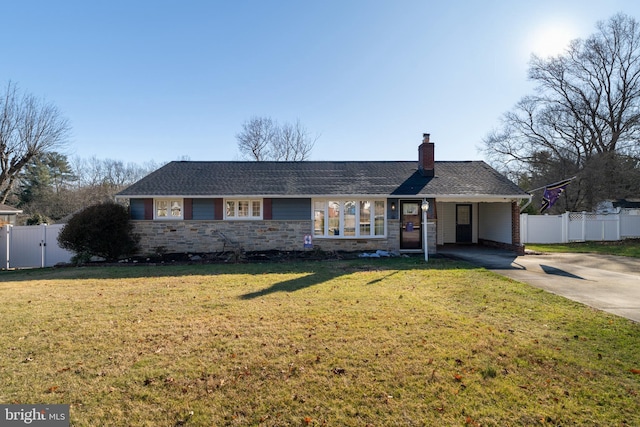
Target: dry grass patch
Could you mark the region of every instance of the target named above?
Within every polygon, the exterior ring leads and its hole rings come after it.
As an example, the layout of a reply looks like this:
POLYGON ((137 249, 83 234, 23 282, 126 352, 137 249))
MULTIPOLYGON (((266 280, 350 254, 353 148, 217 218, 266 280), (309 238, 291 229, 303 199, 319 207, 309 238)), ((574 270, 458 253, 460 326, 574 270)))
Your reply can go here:
POLYGON ((385 425, 639 425, 640 359, 637 347, 640 337, 638 325, 461 263, 433 258, 427 266, 419 258, 269 264, 67 269, 0 273, 0 328, 0 401, 4 403, 69 403, 74 426, 113 425, 157 426, 312 425, 348 426, 385 425))

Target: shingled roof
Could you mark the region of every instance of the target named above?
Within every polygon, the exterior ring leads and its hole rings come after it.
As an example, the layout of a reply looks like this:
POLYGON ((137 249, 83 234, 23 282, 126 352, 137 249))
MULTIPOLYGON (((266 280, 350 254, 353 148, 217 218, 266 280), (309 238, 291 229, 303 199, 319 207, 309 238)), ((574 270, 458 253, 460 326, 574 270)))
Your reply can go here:
POLYGON ((0 214, 18 214, 23 212, 22 210, 15 208, 5 204, 0 204, 0 214))
POLYGON ((489 197, 528 198, 528 194, 482 161, 435 161, 435 176, 426 178, 418 170, 418 164, 414 161, 340 161, 336 162, 320 161, 280 162, 231 161, 227 162, 207 161, 175 161, 169 163, 117 194, 116 198, 161 197, 165 196, 196 197, 269 196, 291 197, 376 195, 385 196, 452 197, 460 196, 471 197, 489 197))

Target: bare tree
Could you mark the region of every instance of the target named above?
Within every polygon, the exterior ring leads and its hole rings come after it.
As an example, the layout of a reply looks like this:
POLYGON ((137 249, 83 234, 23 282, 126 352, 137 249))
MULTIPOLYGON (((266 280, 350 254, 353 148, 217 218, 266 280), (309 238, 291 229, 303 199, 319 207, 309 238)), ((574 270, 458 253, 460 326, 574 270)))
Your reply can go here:
POLYGON ((108 186, 113 188, 116 192, 128 185, 132 184, 146 175, 160 167, 161 165, 153 161, 146 162, 140 165, 132 162, 125 163, 119 160, 109 159, 100 159, 93 155, 91 158, 86 159, 77 157, 73 159, 72 164, 75 174, 78 178, 78 183, 80 187, 85 187, 108 186))
POLYGON ((640 26, 636 20, 623 14, 618 14, 608 20, 597 24, 597 31, 589 37, 572 41, 563 55, 547 58, 532 55, 528 77, 538 84, 536 94, 524 97, 513 110, 504 115, 501 127, 485 138, 485 152, 494 163, 513 176, 529 176, 534 185, 543 185, 574 175, 579 177, 573 187, 572 208, 590 209, 602 199, 628 197, 630 188, 639 188, 627 182, 639 175, 628 165, 640 165, 640 34, 640 26), (629 172, 621 175, 622 166, 629 172))
POLYGON ((242 131, 236 135, 239 150, 242 157, 249 160, 262 161, 270 160, 275 161, 303 161, 308 159, 318 136, 312 137, 298 119, 294 124, 287 123, 280 125, 269 117, 253 117, 242 125, 242 131))
POLYGON ((319 137, 312 137, 304 126, 297 119, 294 124, 286 123, 279 127, 277 138, 273 141, 271 151, 273 160, 280 161, 303 161, 308 159, 315 143, 319 137))
POLYGON ((87 206, 100 203, 112 202, 116 193, 159 167, 155 162, 149 162, 139 165, 135 163, 109 159, 99 159, 94 156, 88 159, 74 158, 72 162, 68 162, 66 156, 55 152, 48 152, 43 155, 37 156, 26 165, 16 182, 20 182, 12 193, 13 202, 28 216, 35 218, 46 218, 45 221, 57 221, 87 206))
POLYGON ((238 143, 238 148, 242 157, 248 159, 259 161, 269 160, 271 146, 277 134, 276 125, 271 118, 265 117, 253 117, 242 124, 242 131, 236 135, 238 143))
POLYGON ((30 160, 39 155, 63 147, 68 141, 70 130, 70 126, 57 107, 42 100, 37 99, 32 95, 20 92, 15 84, 8 82, 4 93, 0 93, 0 203, 5 203, 21 171, 30 160))

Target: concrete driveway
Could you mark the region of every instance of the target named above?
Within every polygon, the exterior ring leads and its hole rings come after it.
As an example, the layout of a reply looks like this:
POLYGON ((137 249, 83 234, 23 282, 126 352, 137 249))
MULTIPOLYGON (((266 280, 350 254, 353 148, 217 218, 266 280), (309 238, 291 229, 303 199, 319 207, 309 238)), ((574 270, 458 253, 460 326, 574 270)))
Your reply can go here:
POLYGON ((513 252, 481 247, 447 247, 438 249, 439 255, 460 259, 516 280, 610 313, 640 322, 640 259, 606 255, 584 254, 527 254, 523 256, 516 256, 513 252))

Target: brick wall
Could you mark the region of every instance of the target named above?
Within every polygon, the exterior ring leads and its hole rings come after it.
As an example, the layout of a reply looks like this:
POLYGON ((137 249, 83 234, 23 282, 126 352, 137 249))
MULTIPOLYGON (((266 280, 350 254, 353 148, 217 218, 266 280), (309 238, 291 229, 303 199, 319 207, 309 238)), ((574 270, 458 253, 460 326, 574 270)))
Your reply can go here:
POLYGON ((512 244, 517 246, 521 244, 520 233, 520 211, 519 204, 515 201, 511 203, 512 211, 512 244))
POLYGON ((520 228, 520 208, 518 202, 512 201, 512 242, 514 250, 518 256, 523 256, 525 253, 525 246, 521 243, 520 228))

